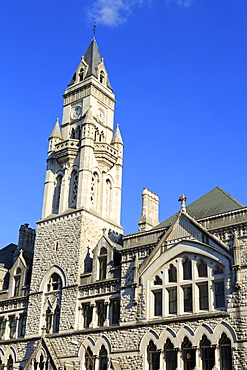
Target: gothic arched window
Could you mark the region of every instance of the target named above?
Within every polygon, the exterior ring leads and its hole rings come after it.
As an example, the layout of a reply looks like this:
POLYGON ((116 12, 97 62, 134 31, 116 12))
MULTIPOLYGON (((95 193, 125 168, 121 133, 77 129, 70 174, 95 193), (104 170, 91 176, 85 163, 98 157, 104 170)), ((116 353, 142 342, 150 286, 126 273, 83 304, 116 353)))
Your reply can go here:
POLYGON ((7 362, 7 370, 13 370, 13 359, 11 355, 10 355, 7 362))
POLYGON ((76 208, 77 199, 78 187, 78 172, 75 170, 74 169, 71 175, 70 184, 69 205, 69 207, 72 208, 76 208))
POLYGON ((177 271, 176 267, 172 264, 170 264, 168 272, 168 281, 171 282, 177 282, 177 271))
POLYGON ((154 281, 154 285, 162 285, 162 279, 157 275, 156 274, 154 281))
POLYGON ((220 356, 221 370, 232 370, 232 355, 231 342, 229 338, 227 337, 225 333, 223 333, 221 337, 219 342, 220 352, 220 356))
POLYGON ((88 370, 93 370, 94 368, 94 359, 93 354, 90 348, 91 347, 87 347, 87 349, 85 351, 85 369, 88 370))
POLYGON ((191 280, 192 278, 192 270, 191 261, 187 256, 184 260, 183 265, 183 279, 186 280, 191 280))
POLYGON ((182 345, 182 353, 184 364, 184 370, 192 370, 196 366, 196 362, 195 358, 196 358, 195 354, 195 350, 192 346, 191 342, 189 341, 187 337, 185 337, 183 342, 182 345))
POLYGON ((156 345, 154 344, 152 340, 151 339, 147 348, 147 358, 149 366, 149 370, 159 370, 160 368, 160 353, 157 349, 156 345))
POLYGON ((53 208, 52 212, 56 214, 58 214, 59 210, 60 200, 61 189, 62 181, 62 175, 58 175, 56 181, 56 185, 54 190, 53 201, 53 208))
POLYGON ((171 342, 170 339, 167 339, 166 342, 164 349, 165 350, 165 354, 166 370, 176 370, 177 368, 177 352, 174 348, 174 346, 171 342))
POLYGON ((99 353, 99 370, 107 370, 108 366, 107 350, 105 349, 104 345, 102 345, 99 353))
POLYGON ((50 278, 47 285, 47 291, 61 290, 62 286, 62 283, 61 278, 57 273, 53 273, 50 278))
POLYGON ((99 280, 105 279, 106 278, 107 266, 107 252, 106 248, 102 247, 100 251, 99 260, 99 280))
POLYGON ((15 297, 20 295, 21 281, 21 270, 19 266, 16 270, 16 272, 14 278, 14 295, 15 297))
POLYGON ((198 265, 197 267, 198 271, 198 276, 201 277, 206 277, 208 276, 207 271, 207 264, 202 260, 201 260, 198 265))
POLYGON ((213 369, 213 368, 215 364, 215 350, 211 345, 211 343, 206 336, 207 335, 203 335, 202 339, 200 343, 201 356, 203 368, 203 370, 213 369))

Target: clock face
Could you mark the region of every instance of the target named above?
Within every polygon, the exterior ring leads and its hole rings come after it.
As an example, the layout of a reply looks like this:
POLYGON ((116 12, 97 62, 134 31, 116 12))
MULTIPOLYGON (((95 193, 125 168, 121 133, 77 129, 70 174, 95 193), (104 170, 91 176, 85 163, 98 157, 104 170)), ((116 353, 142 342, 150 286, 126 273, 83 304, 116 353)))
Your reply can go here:
POLYGON ((72 119, 76 119, 80 117, 82 113, 82 107, 80 106, 78 106, 74 108, 71 115, 72 119))
POLYGON ((100 109, 98 109, 98 114, 97 112, 98 119, 102 122, 106 121, 105 120, 105 116, 104 112, 100 109))

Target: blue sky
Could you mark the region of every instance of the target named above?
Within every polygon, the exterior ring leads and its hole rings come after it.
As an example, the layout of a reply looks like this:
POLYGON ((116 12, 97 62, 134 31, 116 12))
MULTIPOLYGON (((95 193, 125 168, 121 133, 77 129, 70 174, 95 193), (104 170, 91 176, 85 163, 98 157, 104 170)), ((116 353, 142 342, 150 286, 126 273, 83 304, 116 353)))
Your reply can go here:
POLYGON ((247 70, 247 0, 63 0, 37 1, 2 0, 0 20, 1 122, 0 150, 1 154, 1 180, 0 185, 2 211, 0 217, 0 247, 17 242, 19 226, 26 222, 33 228, 41 213, 46 161, 47 141, 57 117, 61 118, 62 108, 62 95, 92 37, 93 20, 97 21, 97 41, 106 65, 117 100, 115 122, 119 124, 125 144, 123 186, 122 224, 127 233, 135 232, 141 212, 141 193, 144 186, 160 196, 160 222, 179 210, 178 197, 184 192, 190 203, 215 187, 219 186, 243 203, 247 204, 246 180, 247 70))

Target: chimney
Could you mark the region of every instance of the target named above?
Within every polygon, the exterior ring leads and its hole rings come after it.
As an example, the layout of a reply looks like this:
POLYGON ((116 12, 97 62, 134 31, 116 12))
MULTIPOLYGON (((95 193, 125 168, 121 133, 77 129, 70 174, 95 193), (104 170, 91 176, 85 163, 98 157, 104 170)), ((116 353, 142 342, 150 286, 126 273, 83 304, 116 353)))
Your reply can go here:
POLYGON ((158 196, 149 190, 145 188, 144 187, 142 194, 142 214, 138 223, 138 231, 146 231, 153 228, 154 227, 159 224, 158 215, 158 210, 159 200, 158 196))

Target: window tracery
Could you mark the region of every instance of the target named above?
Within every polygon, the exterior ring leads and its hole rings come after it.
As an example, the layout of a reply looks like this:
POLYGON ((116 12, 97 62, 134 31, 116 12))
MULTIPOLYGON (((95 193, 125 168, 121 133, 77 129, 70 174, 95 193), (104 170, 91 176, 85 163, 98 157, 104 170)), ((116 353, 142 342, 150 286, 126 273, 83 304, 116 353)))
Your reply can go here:
POLYGON ((193 255, 181 255, 168 264, 161 267, 162 270, 156 272, 153 278, 150 278, 150 286, 151 290, 150 295, 151 310, 148 311, 150 316, 157 316, 180 315, 186 313, 193 313, 203 311, 212 311, 216 309, 225 309, 226 302, 225 299, 225 279, 224 275, 213 275, 214 266, 209 259, 202 259, 193 255), (160 275, 161 271, 166 272, 160 280, 160 275))

